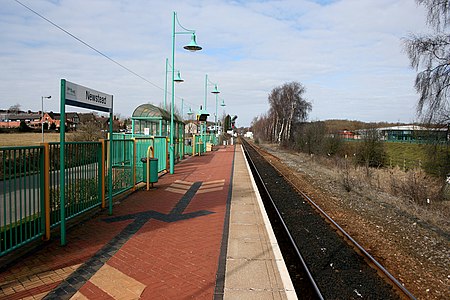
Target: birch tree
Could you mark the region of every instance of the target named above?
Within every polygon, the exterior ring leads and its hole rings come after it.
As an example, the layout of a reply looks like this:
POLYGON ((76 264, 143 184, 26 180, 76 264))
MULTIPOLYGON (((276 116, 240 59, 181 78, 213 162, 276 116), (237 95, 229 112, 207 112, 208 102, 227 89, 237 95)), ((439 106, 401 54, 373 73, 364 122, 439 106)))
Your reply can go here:
POLYGON ((274 88, 269 95, 269 105, 270 103, 269 118, 271 119, 273 128, 272 141, 282 145, 292 140, 292 129, 294 124, 305 121, 312 107, 311 103, 307 101, 304 97, 306 90, 304 86, 301 83, 293 81, 293 82, 283 84, 282 86, 274 88))
POLYGON ((450 0, 415 0, 420 5, 424 5, 427 10, 427 22, 434 31, 432 34, 422 35, 413 35, 404 41, 405 50, 410 59, 411 66, 418 71, 415 82, 415 87, 420 96, 417 105, 417 113, 424 118, 426 122, 450 123, 450 107, 449 103, 450 81, 450 35, 449 31, 450 13, 450 0))

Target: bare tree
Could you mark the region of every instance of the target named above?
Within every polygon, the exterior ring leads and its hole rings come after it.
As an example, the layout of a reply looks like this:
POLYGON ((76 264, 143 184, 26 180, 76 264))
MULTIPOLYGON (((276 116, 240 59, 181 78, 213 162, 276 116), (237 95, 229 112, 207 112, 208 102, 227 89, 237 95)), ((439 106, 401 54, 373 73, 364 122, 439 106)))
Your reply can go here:
POLYGON ((269 113, 269 117, 272 122, 272 140, 280 144, 287 142, 292 139, 292 129, 294 124, 306 120, 308 114, 312 107, 310 102, 308 102, 304 97, 304 93, 307 91, 301 83, 293 81, 295 82, 286 83, 280 87, 274 88, 269 95, 269 102, 271 106, 269 113))
POLYGON ((16 114, 20 112, 21 108, 21 105, 17 103, 18 104, 13 105, 8 108, 8 112, 12 113, 16 113, 16 114))
POLYGON ((411 66, 418 71, 421 70, 416 76, 415 87, 420 96, 417 106, 417 113, 424 118, 426 122, 430 122, 446 123, 450 122, 450 109, 449 104, 450 88, 450 35, 448 31, 448 27, 450 19, 450 0, 415 0, 420 5, 424 5, 428 11, 427 22, 434 30, 434 34, 422 35, 413 35, 404 41, 405 50, 409 57, 411 62, 411 66))

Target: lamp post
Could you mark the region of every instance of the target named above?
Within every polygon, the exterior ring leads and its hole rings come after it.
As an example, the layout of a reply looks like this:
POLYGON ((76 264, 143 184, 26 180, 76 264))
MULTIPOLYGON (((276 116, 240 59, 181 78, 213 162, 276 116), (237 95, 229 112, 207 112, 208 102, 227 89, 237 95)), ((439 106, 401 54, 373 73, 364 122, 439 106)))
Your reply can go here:
MULTIPOLYGON (((210 92, 216 95, 216 100, 217 98, 217 96, 220 92, 218 88, 217 83, 211 82, 208 78, 208 74, 206 74, 205 77, 205 92, 203 109, 206 111, 207 111, 206 106, 207 108, 207 98, 208 92, 207 94, 208 89, 208 85, 214 85, 214 89, 210 92)), ((200 124, 201 126, 201 131, 202 141, 204 141, 204 132, 205 130, 205 135, 206 133, 206 126, 207 122, 205 120, 205 129, 204 131, 202 124, 200 124)))
POLYGON ((176 12, 173 12, 172 25, 172 79, 171 108, 170 132, 169 151, 169 168, 170 174, 174 174, 174 100, 175 96, 174 92, 175 68, 174 70, 175 62, 175 38, 177 34, 191 34, 191 42, 182 48, 191 51, 197 51, 203 49, 196 42, 195 30, 186 29, 186 28, 182 26, 178 20, 176 12), (176 31, 176 23, 184 31, 176 31))
POLYGON ((41 96, 41 125, 42 139, 42 143, 44 143, 44 130, 43 126, 44 122, 43 117, 44 119, 44 107, 43 105, 44 101, 44 97, 45 99, 49 99, 52 97, 50 96, 41 96))
POLYGON ((215 83, 211 82, 208 78, 208 74, 206 74, 205 77, 205 92, 203 108, 205 110, 207 110, 207 98, 208 92, 207 94, 208 86, 209 85, 214 85, 214 87, 213 91, 210 92, 216 95, 220 93, 219 89, 218 88, 217 83, 215 83))
MULTIPOLYGON (((167 76, 170 71, 169 72, 169 67, 173 68, 172 67, 169 63, 168 58, 166 58, 165 67, 165 77, 164 96, 164 108, 166 111, 167 107, 167 90, 168 80, 167 76)), ((178 70, 176 70, 177 74, 175 78, 174 77, 174 82, 180 83, 185 81, 181 78, 180 71, 178 70)))
MULTIPOLYGON (((218 134, 218 124, 217 126, 218 120, 218 98, 219 98, 217 94, 216 95, 216 106, 215 123, 215 128, 217 131, 218 134)), ((219 105, 223 107, 226 106, 226 105, 223 98, 221 98, 222 102, 222 103, 219 105)))
MULTIPOLYGON (((184 100, 182 97, 181 102, 182 100, 181 109, 181 117, 183 121, 184 119, 184 100)), ((187 115, 191 116, 193 113, 192 109, 191 108, 190 106, 188 111, 187 114, 187 115)))

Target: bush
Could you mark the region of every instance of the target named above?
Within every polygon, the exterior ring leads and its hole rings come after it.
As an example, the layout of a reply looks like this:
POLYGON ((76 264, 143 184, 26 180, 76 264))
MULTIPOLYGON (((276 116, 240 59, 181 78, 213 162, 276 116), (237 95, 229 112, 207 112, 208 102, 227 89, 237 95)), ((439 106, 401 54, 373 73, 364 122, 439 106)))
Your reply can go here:
POLYGON ((450 173, 450 145, 433 144, 426 148, 427 155, 427 159, 426 159, 423 167, 426 172, 430 174, 435 175, 439 177, 444 178, 450 173))
POLYGON ((386 157, 386 152, 384 148, 384 143, 380 139, 377 129, 369 129, 366 133, 364 139, 357 144, 356 155, 356 163, 368 167, 381 167, 385 165, 386 157))
POLYGON ((323 122, 312 122, 302 124, 297 128, 294 134, 295 140, 294 145, 294 149, 305 153, 312 154, 324 154, 324 145, 326 133, 326 129, 323 122))
POLYGON ((19 131, 22 132, 29 132, 33 130, 26 124, 26 122, 22 120, 20 123, 19 127, 19 131))
POLYGON ((79 126, 76 132, 70 137, 70 141, 97 141, 100 139, 105 138, 105 135, 102 133, 100 125, 96 123, 92 122, 88 122, 79 126))

